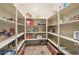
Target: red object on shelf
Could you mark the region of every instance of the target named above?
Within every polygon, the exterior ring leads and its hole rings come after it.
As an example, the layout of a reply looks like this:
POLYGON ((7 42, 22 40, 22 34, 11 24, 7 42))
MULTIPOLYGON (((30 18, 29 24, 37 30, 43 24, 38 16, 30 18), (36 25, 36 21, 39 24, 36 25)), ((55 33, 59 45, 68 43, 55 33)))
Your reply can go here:
POLYGON ((34 27, 34 23, 33 19, 29 19, 27 22, 27 26, 34 27))
POLYGON ((32 36, 34 35, 30 34, 26 34, 26 39, 32 39, 33 37, 32 36))
POLYGON ((34 22, 33 19, 30 19, 30 26, 33 27, 34 26, 34 22))

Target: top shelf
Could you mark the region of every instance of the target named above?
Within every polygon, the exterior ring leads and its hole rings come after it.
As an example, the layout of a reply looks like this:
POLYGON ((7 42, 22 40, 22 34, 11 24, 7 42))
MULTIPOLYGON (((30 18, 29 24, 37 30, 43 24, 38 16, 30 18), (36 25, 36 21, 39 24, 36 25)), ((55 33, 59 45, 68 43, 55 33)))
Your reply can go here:
POLYGON ((69 24, 75 23, 79 22, 79 20, 72 20, 74 21, 63 22, 65 23, 60 23, 60 25, 69 24))
POLYGON ((15 17, 15 13, 16 9, 12 3, 0 3, 0 9, 1 9, 6 12, 15 17))
POLYGON ((61 15, 66 14, 70 12, 74 12, 72 11, 79 9, 79 3, 71 3, 70 5, 64 8, 59 11, 61 15))
POLYGON ((10 21, 5 19, 0 18, 0 22, 3 23, 10 23, 15 24, 15 22, 14 21, 10 21))
MULTIPOLYGON (((64 8, 59 11, 60 15, 67 14, 70 12, 74 12, 72 11, 79 9, 79 3, 71 3, 70 5, 64 8)), ((49 17, 49 19, 53 19, 53 18, 57 17, 58 14, 56 12, 55 14, 49 17)))
POLYGON ((14 5, 11 3, 0 3, 0 10, 4 11, 11 16, 14 17, 16 16, 16 10, 17 10, 17 14, 18 16, 17 15, 18 19, 24 19, 24 17, 20 11, 18 10, 17 9, 14 5))
MULTIPOLYGON (((8 20, 1 18, 0 17, 0 22, 3 23, 11 24, 15 24, 15 22, 13 21, 8 20)), ((24 24, 18 23, 17 22, 18 25, 23 26, 24 26, 24 24)))
MULTIPOLYGON (((72 21, 71 21, 60 23, 60 25, 71 24, 79 22, 79 20, 74 20, 72 21)), ((50 26, 55 26, 59 24, 50 24, 52 25, 47 25, 50 26)))

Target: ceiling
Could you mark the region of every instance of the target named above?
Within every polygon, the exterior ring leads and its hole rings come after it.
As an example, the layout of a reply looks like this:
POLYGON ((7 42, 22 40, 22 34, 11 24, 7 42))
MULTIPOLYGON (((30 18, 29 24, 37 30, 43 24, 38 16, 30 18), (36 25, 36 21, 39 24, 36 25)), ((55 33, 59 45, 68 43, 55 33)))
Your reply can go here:
POLYGON ((53 14, 55 13, 52 11, 60 9, 59 8, 59 3, 15 3, 14 5, 18 8, 23 15, 26 16, 26 12, 27 14, 29 12, 32 16, 32 18, 47 18, 53 14))

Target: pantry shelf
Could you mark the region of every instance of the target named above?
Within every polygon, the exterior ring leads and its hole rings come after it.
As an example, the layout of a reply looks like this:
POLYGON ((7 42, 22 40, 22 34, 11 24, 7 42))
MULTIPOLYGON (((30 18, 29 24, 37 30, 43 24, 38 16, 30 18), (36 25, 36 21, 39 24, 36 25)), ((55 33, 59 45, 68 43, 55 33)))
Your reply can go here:
MULTIPOLYGON (((59 44, 58 50, 59 48, 61 52, 63 52, 68 55, 75 54, 79 54, 79 53, 76 52, 77 49, 75 48, 74 50, 73 46, 74 44, 74 46, 78 48, 79 41, 77 39, 73 38, 76 31, 79 31, 78 27, 79 23, 79 13, 78 15, 79 11, 79 5, 78 7, 79 4, 77 3, 73 3, 69 4, 69 5, 65 7, 60 10, 58 10, 60 11, 53 14, 55 15, 50 16, 48 19, 48 38, 50 38, 52 40, 57 42, 58 43, 57 47, 59 44), (68 45, 69 44, 71 44, 72 46, 72 47, 68 45), (68 53, 68 50, 72 50, 70 51, 68 53), (63 40, 64 42, 65 43, 62 42, 63 40), (64 46, 64 47, 61 46, 65 45, 64 46), (66 47, 66 49, 63 48, 66 47), (68 44, 64 44, 67 43, 68 43, 68 44), (58 19, 57 17, 58 15, 58 19), (70 47, 72 48, 69 48, 70 47)), ((55 43, 54 45, 56 45, 55 43)))
POLYGON ((57 47, 60 51, 67 55, 72 55, 70 53, 58 46, 55 42, 48 38, 47 40, 57 47))
POLYGON ((25 32, 28 33, 46 33, 44 32, 25 32))
POLYGON ((79 44, 79 41, 69 37, 61 35, 59 35, 60 38, 67 39, 68 40, 79 44))
POLYGON ((25 41, 26 40, 22 40, 20 44, 19 42, 19 45, 17 47, 17 51, 19 51, 19 50, 25 41))
POLYGON ((59 24, 50 24, 52 25, 47 25, 50 26, 55 26, 59 24))
POLYGON ((18 25, 23 26, 24 26, 24 24, 18 23, 18 25))
POLYGON ((70 5, 60 10, 60 14, 67 14, 69 12, 73 12, 73 11, 78 9, 79 8, 78 4, 79 5, 78 3, 71 3, 70 5))
POLYGON ((59 50, 65 54, 67 55, 71 55, 69 52, 64 49, 62 48, 64 47, 59 47, 59 50))
POLYGON ((47 40, 47 38, 41 38, 37 39, 26 39, 26 41, 35 40, 47 40))
POLYGON ((14 17, 15 16, 16 6, 15 8, 14 4, 10 3, 3 3, 1 4, 0 5, 0 9, 4 11, 5 12, 6 10, 7 14, 9 14, 14 17))
POLYGON ((69 24, 75 23, 79 22, 79 20, 73 20, 75 21, 70 21, 62 23, 60 23, 60 25, 69 24))
POLYGON ((53 40, 48 38, 47 40, 53 44, 57 47, 59 46, 53 41, 53 40))
POLYGON ((25 32, 19 34, 18 33, 17 38, 23 35, 24 33, 25 32))
POLYGON ((47 33, 51 34, 55 36, 58 36, 58 34, 53 33, 49 32, 47 33))
MULTIPOLYGON (((15 36, 12 37, 7 39, 2 42, 0 42, 0 49, 13 41, 17 39, 16 38, 15 36)), ((23 35, 25 33, 20 33, 20 34, 16 36, 19 37, 23 35)))
POLYGON ((2 23, 6 23, 15 24, 15 23, 16 22, 12 21, 6 19, 0 18, 0 22, 2 23))
MULTIPOLYGON (((66 39, 73 42, 78 43, 79 43, 79 41, 76 40, 72 38, 66 36, 60 35, 58 36, 61 38, 66 39)), ((54 33, 49 32, 47 33, 57 36, 59 35, 54 33)))
POLYGON ((17 52, 16 48, 20 49, 20 45, 21 46, 23 41, 19 43, 19 46, 17 46, 18 42, 19 42, 18 39, 19 38, 23 38, 24 40, 24 34, 25 34, 24 30, 25 24, 24 23, 25 19, 22 13, 18 10, 14 4, 10 3, 3 3, 1 4, 0 5, 0 14, 1 12, 0 17, 0 29, 1 27, 0 32, 0 40, 1 38, 0 43, 0 50, 4 50, 3 49, 7 50, 11 49, 9 50, 15 50, 17 52))
POLYGON ((30 40, 28 41, 32 40, 44 40, 46 37, 46 19, 31 19, 27 18, 26 21, 26 40, 30 40), (38 38, 39 38, 40 39, 38 39, 38 38))
POLYGON ((7 45, 8 44, 15 40, 15 36, 12 37, 7 39, 0 43, 0 49, 7 45))

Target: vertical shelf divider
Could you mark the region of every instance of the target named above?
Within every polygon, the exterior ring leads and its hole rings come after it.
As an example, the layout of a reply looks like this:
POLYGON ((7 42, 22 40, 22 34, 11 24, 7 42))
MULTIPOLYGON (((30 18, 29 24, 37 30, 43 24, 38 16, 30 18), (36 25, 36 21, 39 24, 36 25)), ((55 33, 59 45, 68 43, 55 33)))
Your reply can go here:
POLYGON ((25 36, 24 34, 25 37, 24 37, 26 41, 26 16, 24 22, 25 20, 24 25, 25 29, 24 27, 25 36))
POLYGON ((48 39, 48 19, 46 19, 46 39, 48 39))
POLYGON ((18 25, 17 21, 18 23, 17 18, 17 10, 16 8, 15 20, 15 31, 16 43, 16 54, 17 52, 17 37, 18 31, 16 30, 18 30, 17 26, 18 28, 17 24, 18 25))
POLYGON ((60 17, 59 10, 57 11, 58 17, 58 46, 60 46, 60 17))

